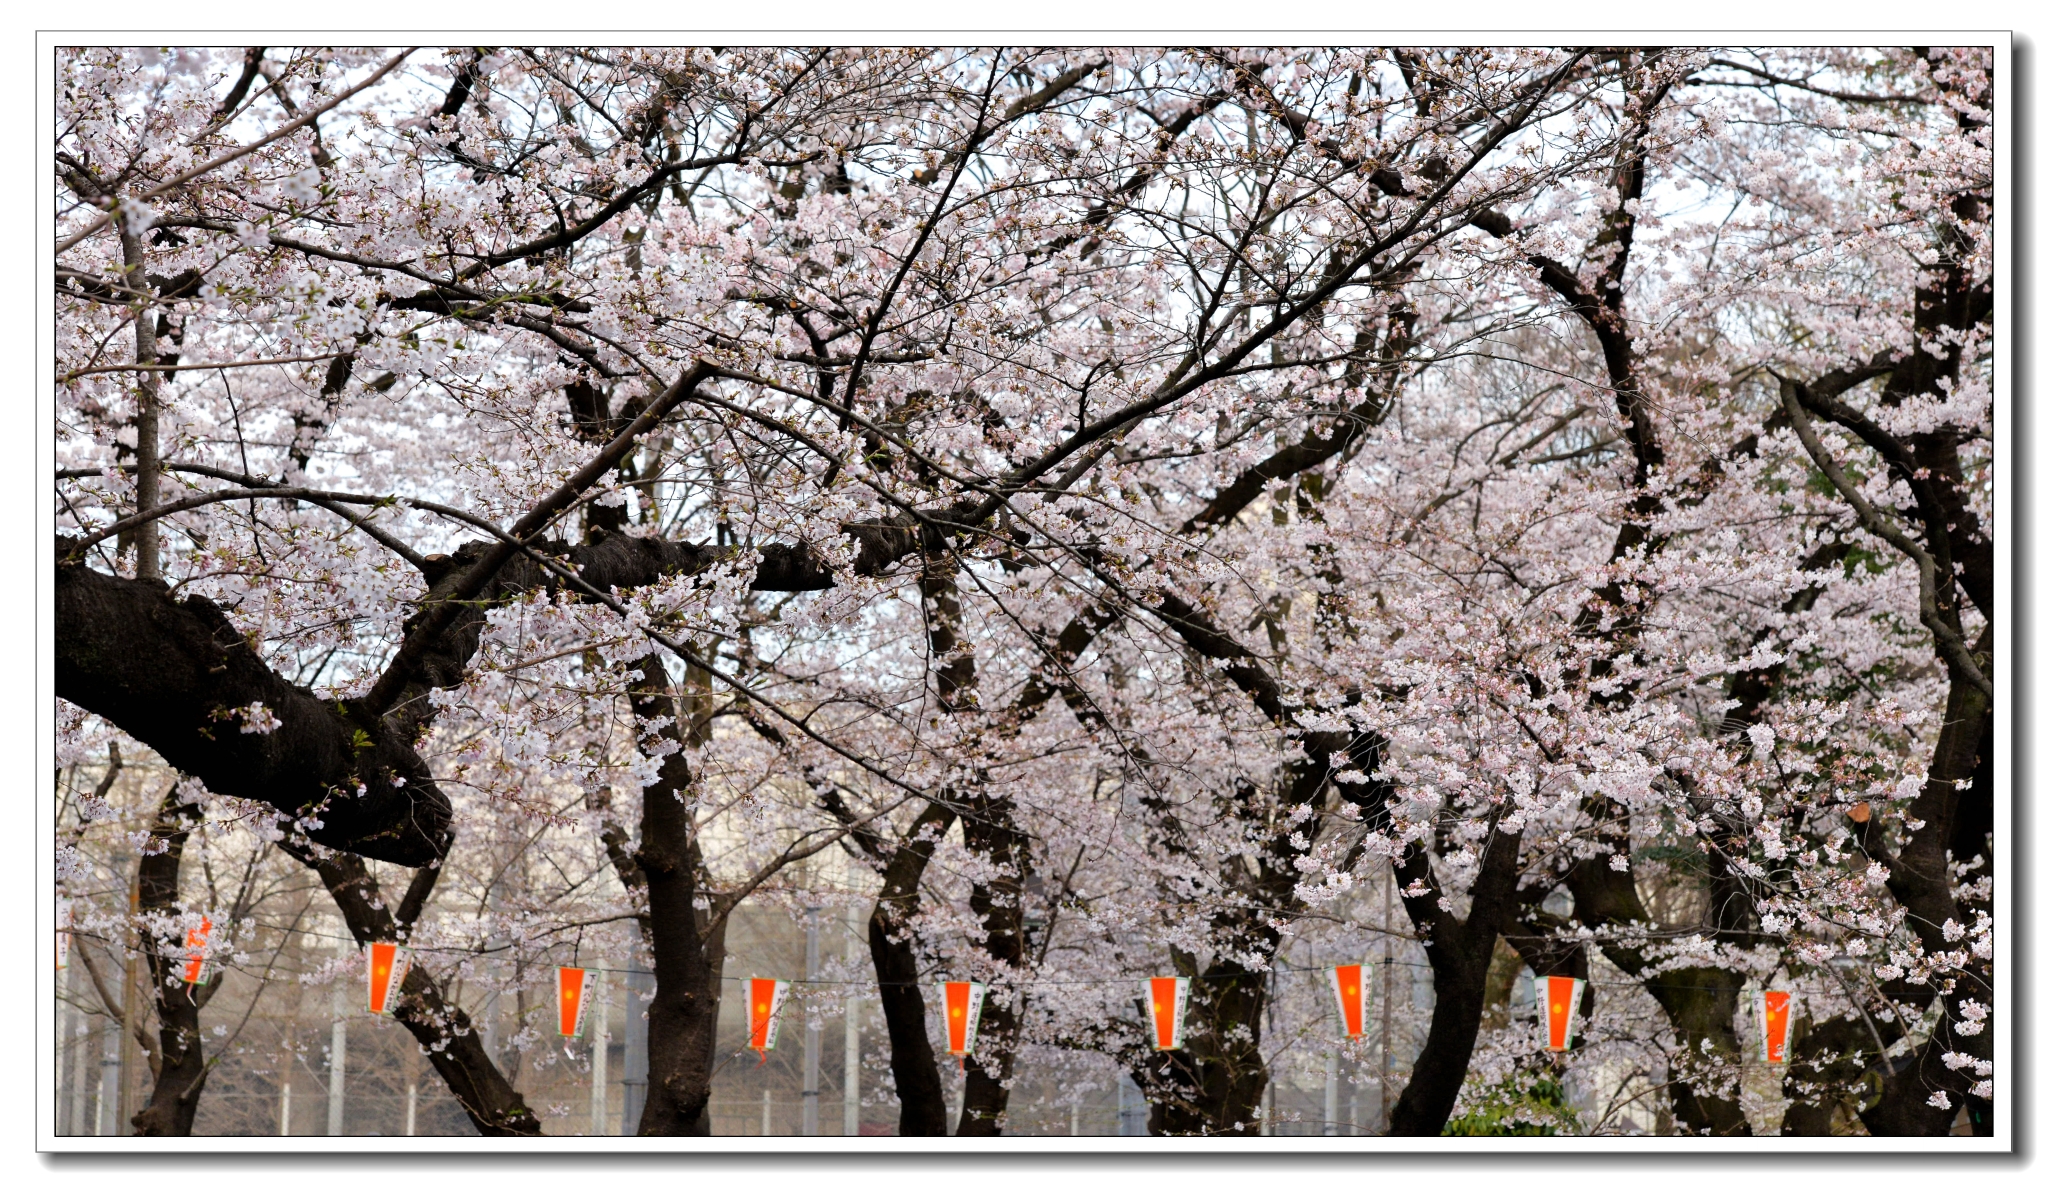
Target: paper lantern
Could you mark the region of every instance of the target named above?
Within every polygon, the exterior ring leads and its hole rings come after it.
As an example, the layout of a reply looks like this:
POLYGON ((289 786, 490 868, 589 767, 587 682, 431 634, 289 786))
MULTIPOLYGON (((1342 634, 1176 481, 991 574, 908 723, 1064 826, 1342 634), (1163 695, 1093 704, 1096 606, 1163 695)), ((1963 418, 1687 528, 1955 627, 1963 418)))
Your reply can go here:
POLYGON ((980 1016, 986 991, 985 984, 967 981, 948 981, 943 983, 946 1012, 946 1029, 949 1054, 964 1060, 974 1052, 980 1016))
POLYGON ((1764 1061, 1773 1064, 1785 1064, 1788 1038, 1791 997, 1790 992, 1766 990, 1756 999, 1758 1024, 1761 1035, 1761 1049, 1764 1061))
POLYGON ((1544 984, 1545 1016, 1549 1050, 1561 1053, 1568 1049, 1577 1034, 1580 1020, 1580 1003, 1586 982, 1582 979, 1560 976, 1549 976, 1538 980, 1544 984))
POLYGON ((371 944, 368 971, 368 1012, 372 1014, 389 1014, 400 996, 402 983, 410 967, 411 951, 397 944, 378 942, 371 944))
POLYGON ((1189 979, 1180 977, 1153 977, 1150 982, 1150 1007, 1156 1049, 1161 1050, 1177 1050, 1183 1046, 1183 1028, 1188 996, 1189 979))
POLYGON ((749 1016, 749 1047, 759 1052, 761 1061, 765 1064, 766 1052, 776 1046, 781 1010, 791 985, 785 981, 771 979, 751 978, 749 982, 748 998, 749 1016))
POLYGON ((1366 987, 1368 976, 1362 964, 1332 966, 1330 973, 1339 1013, 1347 1037, 1353 1040, 1362 1039, 1364 1032, 1364 1012, 1366 987))
POLYGON ((558 1028, 563 1039, 572 1039, 582 1035, 587 1004, 588 989, 591 984, 589 971, 575 967, 557 966, 558 1028))
POLYGON ((68 958, 70 942, 71 902, 69 898, 59 896, 56 901, 57 970, 61 971, 68 968, 68 958))
POLYGON ((182 979, 188 986, 204 984, 210 976, 206 948, 211 928, 210 917, 202 917, 199 925, 188 930, 184 942, 185 963, 182 979))

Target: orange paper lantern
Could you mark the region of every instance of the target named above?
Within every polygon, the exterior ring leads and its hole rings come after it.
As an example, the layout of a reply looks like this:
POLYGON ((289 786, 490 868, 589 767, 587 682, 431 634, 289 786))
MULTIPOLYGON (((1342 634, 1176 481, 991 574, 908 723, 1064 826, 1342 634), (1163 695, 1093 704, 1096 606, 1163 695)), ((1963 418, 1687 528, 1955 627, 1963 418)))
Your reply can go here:
POLYGON ((1543 985, 1543 996, 1545 1000, 1545 1018, 1549 1050, 1560 1053, 1566 1051, 1577 1034, 1580 1020, 1580 1005, 1585 984, 1583 979, 1560 976, 1551 976, 1538 979, 1543 985))
POLYGON ((209 978, 206 950, 211 924, 210 918, 202 917, 199 925, 188 930, 184 943, 186 958, 182 979, 188 986, 204 983, 209 978))
POLYGON ((1156 1048, 1160 1050, 1177 1050, 1183 1046, 1183 1028, 1188 996, 1189 979, 1180 977, 1153 977, 1150 982, 1149 1002, 1156 1048))
POLYGON ((571 1039, 582 1036, 590 975, 588 970, 575 967, 557 966, 558 1029, 563 1039, 571 1039))
POLYGON ((979 1020, 986 991, 986 985, 969 981, 948 981, 943 983, 948 1053, 963 1060, 974 1053, 979 1020))
POLYGON ((1788 1038, 1791 997, 1790 992, 1766 990, 1757 1000, 1758 1020, 1764 1061, 1773 1064, 1785 1064, 1788 1038))
POLYGON ((766 1052, 775 1048, 779 1027, 780 1012, 789 990, 789 982, 771 979, 751 978, 748 991, 749 1047, 759 1052, 761 1060, 765 1064, 766 1052))
POLYGON ((1347 1037, 1353 1040, 1361 1039, 1364 1032, 1364 1010, 1367 975, 1362 964, 1332 966, 1330 973, 1340 1015, 1347 1037))
POLYGON ((389 1014, 400 996, 402 983, 410 967, 411 954, 408 949, 393 943, 376 942, 370 945, 367 1008, 370 1014, 389 1014))

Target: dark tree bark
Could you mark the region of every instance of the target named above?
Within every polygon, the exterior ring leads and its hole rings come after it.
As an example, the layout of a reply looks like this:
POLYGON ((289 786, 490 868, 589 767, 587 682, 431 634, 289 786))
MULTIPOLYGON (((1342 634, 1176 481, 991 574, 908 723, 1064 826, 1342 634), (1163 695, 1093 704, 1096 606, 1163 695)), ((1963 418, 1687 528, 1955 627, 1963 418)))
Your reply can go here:
MULTIPOLYGON (((77 561, 57 566, 54 629, 57 692, 147 743, 182 773, 200 778, 213 793, 256 800, 299 818, 317 817, 322 845, 404 866, 422 867, 446 854, 450 805, 412 746, 432 718, 427 691, 459 684, 479 644, 487 608, 536 589, 562 593, 559 577, 521 553, 503 561, 464 607, 447 610, 432 639, 414 643, 412 675, 403 680, 388 714, 371 709, 366 700, 325 701, 270 670, 211 600, 198 596, 176 599, 160 584, 100 574, 77 561), (240 711, 261 702, 278 720, 270 732, 243 731, 240 711)), ((593 585, 608 588, 643 586, 674 573, 694 574, 734 556, 733 550, 612 534, 584 547, 551 548, 593 585)), ((802 590, 830 586, 830 573, 790 547, 763 547, 755 583, 758 590, 802 590)), ((445 602, 493 558, 491 548, 474 542, 450 557, 430 556, 429 602, 445 602)), ((422 625, 418 617, 406 626, 409 641, 422 625)))
MULTIPOLYGON (((55 582, 57 693, 148 743, 176 769, 201 779, 215 793, 263 802, 302 820, 317 817, 323 846, 418 868, 442 857, 448 845, 449 805, 412 746, 433 718, 428 691, 458 685, 478 646, 488 608, 537 589, 561 592, 561 578, 526 551, 503 544, 467 544, 454 555, 421 560, 430 585, 421 611, 407 622, 399 654, 364 699, 326 702, 271 671, 211 600, 197 596, 175 600, 162 584, 94 572, 62 537, 55 582), (239 713, 261 702, 279 722, 274 731, 243 731, 239 713)), ((608 589, 641 586, 675 573, 693 574, 738 556, 737 550, 609 534, 581 548, 534 542, 530 547, 580 569, 586 582, 608 589)), ((832 586, 832 572, 798 548, 770 544, 757 552, 757 590, 813 590, 832 586)), ((918 535, 907 528, 878 524, 852 529, 861 541, 855 568, 879 570, 905 554, 918 535)))
MULTIPOLYGON (((981 769, 971 770, 979 785, 952 804, 968 848, 992 862, 994 878, 971 885, 969 905, 981 923, 978 945, 989 958, 1015 972, 1024 969, 1023 886, 1031 864, 1030 838, 1016 826, 1011 799, 989 792, 981 769)), ((995 983, 984 1001, 976 1037, 976 1052, 963 1063, 962 1108, 954 1136, 1000 1136, 1006 1120, 1009 1090, 1006 1082, 1013 1062, 1022 996, 1016 985, 995 983)), ((935 693, 942 708, 950 713, 975 709, 978 686, 975 656, 961 638, 956 562, 950 554, 926 557, 919 584, 935 673, 935 693)), ((897 1004, 907 1022, 910 996, 898 994, 897 1004)), ((919 879, 927 858, 918 858, 919 879)), ((916 890, 917 884, 904 882, 905 890, 916 890)), ((921 1016, 922 993, 915 998, 921 1016)))
MULTIPOLYGON (((985 792, 975 795, 961 813, 963 835, 969 850, 989 859, 997 869, 994 879, 973 886, 969 903, 982 924, 981 942, 985 952, 998 963, 1021 972, 1027 963, 1024 923, 1025 877, 1031 873, 1030 840, 1016 823, 1012 801, 985 792)), ((997 1136, 1003 1132, 1009 1096, 1007 1082, 1013 1065, 1023 997, 1004 988, 991 993, 984 1003, 975 1054, 966 1062, 961 1119, 955 1136, 997 1136)))
POLYGON ((1432 968, 1435 998, 1429 1029, 1405 1087, 1389 1115, 1389 1136, 1437 1136, 1453 1112, 1484 1017, 1486 981, 1494 945, 1511 919, 1518 867, 1520 836, 1500 832, 1494 819, 1466 918, 1461 919, 1449 910, 1423 847, 1411 843, 1395 871, 1404 906, 1432 968))
MULTIPOLYGON (((1968 934, 1952 939, 1943 930, 1950 922, 1966 930, 1966 918, 1951 888, 1948 845, 1960 795, 1956 783, 1975 774, 1978 748, 1991 727, 1991 701, 1973 685, 1954 677, 1927 784, 1907 812, 1924 826, 1908 833, 1897 857, 1879 856, 1891 873, 1886 886, 1908 912, 1908 923, 1927 951, 1950 951, 1966 945, 1968 934)), ((1927 1103, 1936 1090, 1945 1091, 1953 1104, 1964 1104, 1975 1132, 1984 1137, 1991 1133, 1991 1107, 1969 1092, 1979 1078, 1946 1065, 1942 1054, 1955 1050, 1989 1062, 1993 1057, 1991 1024, 1987 1019, 1971 1035, 1957 1029, 1966 1022, 1959 1008, 1967 1001, 1989 1006, 1992 1000, 1988 970, 1969 969, 1922 985, 1901 979, 1883 984, 1887 999, 1914 1012, 1934 1004, 1942 1010, 1932 1033, 1884 1078, 1881 1099, 1861 1116, 1871 1133, 1883 1136, 1942 1136, 1953 1124, 1952 1112, 1927 1103), (1943 998, 1936 987, 1951 991, 1943 998)), ((1865 849, 1880 853, 1885 840, 1872 821, 1863 825, 1865 849)), ((1987 625, 1976 649, 1988 658, 1990 629, 1987 625)))
MULTIPOLYGON (((130 1120, 138 1136, 189 1136, 209 1070, 201 1038, 199 1012, 218 987, 218 974, 206 984, 173 986, 167 981, 183 972, 182 940, 144 939, 145 960, 159 1025, 156 1077, 149 1100, 130 1120)), ((183 851, 191 829, 202 820, 198 804, 180 802, 175 784, 163 799, 150 832, 151 848, 141 856, 138 871, 138 910, 144 918, 176 916, 179 912, 179 880, 183 851)))
POLYGON ((946 803, 928 803, 890 859, 869 925, 868 941, 877 979, 879 996, 890 1040, 890 1062, 899 1104, 899 1136, 947 1136, 947 1114, 937 1060, 926 1025, 926 1001, 919 979, 918 943, 913 924, 921 905, 920 884, 924 868, 956 815, 946 803))
POLYGON ((422 865, 445 854, 450 807, 421 758, 345 704, 323 701, 271 671, 210 599, 195 596, 176 601, 161 584, 107 576, 77 564, 61 564, 56 568, 54 650, 58 694, 101 716, 156 750, 173 768, 202 780, 215 793, 259 801, 299 818, 318 817, 322 843, 403 865, 422 865), (253 702, 265 705, 280 725, 268 733, 245 731, 237 714, 253 702))
POLYGON ((686 717, 659 654, 650 654, 640 662, 641 681, 629 695, 637 718, 662 720, 656 735, 679 745, 664 760, 657 779, 643 790, 641 845, 634 858, 645 883, 656 992, 648 1011, 648 1093, 638 1132, 642 1136, 708 1136, 710 1081, 715 1062, 726 912, 714 898, 704 916, 719 915, 708 927, 697 909, 702 859, 690 821, 691 772, 685 752, 689 748, 686 717))

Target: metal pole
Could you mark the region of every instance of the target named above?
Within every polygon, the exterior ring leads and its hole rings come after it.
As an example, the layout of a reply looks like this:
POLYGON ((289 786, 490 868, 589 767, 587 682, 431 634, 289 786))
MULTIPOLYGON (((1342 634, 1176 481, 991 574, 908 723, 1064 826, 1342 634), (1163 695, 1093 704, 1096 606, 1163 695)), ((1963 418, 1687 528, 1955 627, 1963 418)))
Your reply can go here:
POLYGON ((772 1116, 772 1090, 764 1089, 762 1095, 761 1126, 761 1137, 771 1136, 772 1116))
POLYGON ((1265 1036, 1263 1047, 1266 1058, 1267 1080, 1264 1092, 1263 1111, 1260 1127, 1260 1136, 1277 1136, 1278 1115, 1277 1110, 1277 1068, 1273 1061, 1275 1014, 1279 981, 1276 970, 1269 970, 1266 1002, 1262 1015, 1265 1036))
POLYGON ((56 1104, 52 1128, 55 1135, 63 1136, 69 1133, 69 1117, 72 1106, 70 1092, 67 1086, 67 1069, 77 1057, 70 1047, 73 1031, 73 1016, 60 1000, 56 1009, 56 1030, 57 1044, 53 1077, 56 1087, 56 1104))
POLYGON ((1389 1128, 1392 1103, 1390 1078, 1392 1070, 1391 1033, 1392 1023, 1393 951, 1392 918, 1394 883, 1394 870, 1390 861, 1387 870, 1387 877, 1383 887, 1382 910, 1382 955, 1380 983, 1381 1019, 1379 1033, 1379 1075, 1380 1079, 1379 1132, 1384 1136, 1389 1128))
POLYGON ((97 1132, 100 1105, 98 1098, 99 1078, 103 1071, 103 1054, 99 1047, 99 1032, 91 1016, 80 1015, 80 1050, 75 1069, 77 1094, 73 1115, 73 1134, 80 1136, 94 1136, 97 1132))
POLYGON ((1325 1083, 1323 1137, 1337 1136, 1337 1117, 1339 1098, 1340 1055, 1333 1049, 1326 1053, 1326 1079, 1325 1083))
MULTIPOLYGON (((859 998, 851 992, 853 988, 850 982, 845 1003, 843 1086, 844 1136, 857 1137, 860 1133, 860 1057, 859 998)), ((860 918, 858 905, 850 905, 848 911, 849 929, 847 941, 847 962, 850 974, 858 962, 860 918)))
POLYGON ((606 965, 601 962, 594 977, 597 1000, 597 1014, 593 1031, 590 1134, 594 1136, 605 1136, 608 1132, 608 1083, 610 983, 606 965))
POLYGON ((804 1056, 802 1136, 813 1137, 818 1136, 818 1113, 822 1025, 816 1011, 815 992, 820 962, 819 934, 817 924, 818 906, 808 905, 805 909, 806 949, 806 988, 809 992, 804 1005, 804 1056))
POLYGON ((139 1077, 142 1066, 138 1052, 138 1034, 141 1028, 139 971, 135 946, 137 942, 136 915, 139 908, 139 859, 130 883, 131 888, 125 933, 127 945, 123 950, 123 1037, 120 1041, 117 1087, 117 1118, 110 1132, 120 1136, 133 1136, 134 1131, 128 1117, 139 1109, 136 1095, 140 1087, 139 1077))
POLYGON ((75 1095, 72 1116, 72 1134, 79 1136, 86 1135, 90 1124, 94 1119, 93 1072, 96 1067, 92 1026, 89 1018, 81 1013, 78 1020, 79 1049, 75 1064, 75 1095))
POLYGON ((412 1049, 401 1053, 401 1079, 405 1082, 406 1091, 404 1137, 416 1137, 416 1122, 418 1090, 422 1067, 423 1055, 413 1054, 412 1049))
POLYGON ((331 1030, 330 1063, 327 1114, 327 1137, 340 1137, 344 1132, 344 1094, 347 1045, 346 1006, 343 994, 336 994, 334 1004, 335 1014, 331 1030))
MULTIPOLYGON (((291 1115, 291 1082, 298 1058, 296 1051, 297 1035, 295 1022, 288 1022, 285 1044, 288 1053, 281 1064, 280 1073, 281 1086, 279 1120, 279 1137, 290 1136, 292 1132, 291 1115)), ((303 1001, 302 997, 293 1004, 292 1018, 295 1018, 303 1001)))
POLYGON ((119 1112, 122 1062, 121 1053, 123 1026, 109 1016, 103 1028, 102 1037, 101 1074, 95 1129, 95 1136, 116 1136, 119 1132, 119 1112))
POLYGON ((624 1086, 621 1135, 632 1136, 637 1134, 647 1094, 648 1080, 648 1026, 645 1003, 640 996, 640 987, 651 980, 637 954, 629 964, 625 1000, 627 1012, 625 1017, 624 1086))
MULTIPOLYGON (((76 1037, 78 1044, 74 1058, 73 1102, 71 1110, 70 1133, 76 1137, 86 1134, 88 1125, 94 1118, 88 1113, 92 1103, 92 1074, 95 1066, 92 1025, 89 1017, 81 1012, 76 1015, 76 1037)), ((80 969, 75 963, 70 970, 73 976, 74 997, 79 996, 77 989, 80 969)))

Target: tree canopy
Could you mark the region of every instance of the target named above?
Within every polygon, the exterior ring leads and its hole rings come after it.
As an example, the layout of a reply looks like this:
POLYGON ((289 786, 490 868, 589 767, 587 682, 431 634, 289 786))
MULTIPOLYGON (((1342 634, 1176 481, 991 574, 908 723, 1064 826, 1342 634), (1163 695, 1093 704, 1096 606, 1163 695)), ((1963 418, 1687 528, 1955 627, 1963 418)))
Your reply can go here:
MULTIPOLYGON (((1155 1134, 1257 1134, 1271 1114, 1278 970, 1356 961, 1387 926, 1426 962, 1427 995, 1400 1000, 1417 1046, 1385 1083, 1389 1134, 1602 1131, 1558 1080, 1574 1070, 1648 1082, 1675 1129, 1700 1134, 1992 1131, 1993 61, 1988 48, 442 48, 64 49, 57 64, 55 635, 61 766, 93 766, 111 738, 162 760, 162 802, 119 816, 60 774, 60 881, 82 940, 147 951, 157 1018, 142 1132, 187 1133, 208 1069, 196 995, 164 984, 216 860, 279 853, 317 877, 353 938, 418 946, 397 1016, 483 1133, 546 1130, 450 991, 504 949, 534 966, 643 952, 654 969, 644 1134, 707 1132, 728 921, 745 901, 861 909, 903 1134, 1000 1134, 1019 1074, 1103 1062, 1137 1080, 1155 1134), (990 984, 960 1108, 947 1114, 934 981, 990 984), (1517 972, 1589 980, 1573 1047, 1554 1057, 1508 996, 1517 972), (1148 976, 1190 979, 1187 1045, 1160 1051, 1130 1004, 1148 976), (1757 991, 1797 998, 1789 1045, 1759 1101, 1757 991), (134 913, 95 884, 97 840, 145 890, 134 913)), ((262 937, 227 924, 220 955, 261 953, 262 937)))

